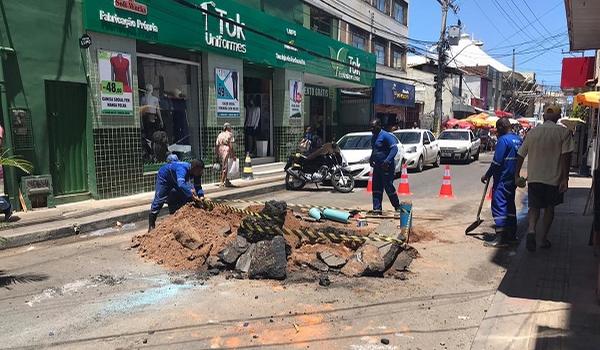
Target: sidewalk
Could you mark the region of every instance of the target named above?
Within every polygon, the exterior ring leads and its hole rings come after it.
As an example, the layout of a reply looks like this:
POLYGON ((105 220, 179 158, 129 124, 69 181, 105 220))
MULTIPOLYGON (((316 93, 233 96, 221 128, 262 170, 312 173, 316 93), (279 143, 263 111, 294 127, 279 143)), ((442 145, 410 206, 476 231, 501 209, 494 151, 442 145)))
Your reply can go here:
MULTIPOLYGON (((592 216, 582 216, 583 211, 591 184, 591 178, 571 178, 569 191, 565 197, 565 203, 557 207, 555 220, 549 238, 553 245, 550 250, 539 249, 534 253, 527 252, 523 239, 505 275, 481 324, 471 348, 475 350, 486 349, 520 350, 575 349, 596 349, 600 347, 600 307, 595 295, 596 283, 598 275, 598 261, 593 255, 592 247, 587 245, 592 221, 592 216)), ((494 260, 501 261, 506 259, 499 258, 494 260)))
MULTIPOLYGON (((20 220, 0 226, 0 236, 6 238, 6 242, 0 244, 0 249, 5 249, 47 240, 60 238, 107 228, 114 227, 117 221, 124 224, 131 223, 147 219, 154 192, 148 192, 129 196, 103 200, 91 200, 61 205, 54 208, 15 213, 20 220)), ((233 188, 219 188, 212 184, 203 185, 207 198, 237 199, 285 189, 284 177, 280 171, 280 174, 248 181, 239 179, 231 182, 237 187, 233 188)), ((168 209, 164 208, 161 212, 162 216, 168 213, 168 209)))

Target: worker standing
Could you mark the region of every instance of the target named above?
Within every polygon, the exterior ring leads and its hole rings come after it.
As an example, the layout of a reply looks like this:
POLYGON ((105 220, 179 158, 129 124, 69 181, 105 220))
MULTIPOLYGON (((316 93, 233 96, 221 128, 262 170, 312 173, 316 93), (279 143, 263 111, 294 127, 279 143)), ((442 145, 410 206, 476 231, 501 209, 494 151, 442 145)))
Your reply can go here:
POLYGON ((174 161, 163 165, 159 170, 156 177, 155 195, 151 207, 149 218, 149 225, 148 232, 154 229, 157 217, 164 204, 168 204, 170 214, 174 214, 177 210, 190 201, 204 197, 204 192, 201 185, 201 179, 204 168, 204 163, 200 160, 192 160, 190 163, 186 162, 174 161))
POLYGON ((507 118, 501 118, 496 123, 496 127, 498 135, 498 140, 492 162, 486 173, 482 176, 481 180, 484 184, 493 177, 492 201, 491 206, 493 218, 495 222, 495 227, 496 235, 494 240, 484 243, 485 246, 498 248, 507 246, 509 242, 516 241, 517 223, 515 198, 516 194, 516 189, 515 176, 517 161, 517 153, 522 143, 522 139, 517 135, 512 132, 510 123, 507 118))
POLYGON ((372 178, 373 176, 373 212, 379 215, 382 211, 383 190, 384 189, 396 211, 400 211, 400 203, 393 184, 395 172, 395 157, 398 151, 397 144, 397 139, 390 133, 382 129, 380 120, 376 119, 371 122, 372 140, 371 138, 372 152, 370 158, 370 164, 373 169, 372 178))

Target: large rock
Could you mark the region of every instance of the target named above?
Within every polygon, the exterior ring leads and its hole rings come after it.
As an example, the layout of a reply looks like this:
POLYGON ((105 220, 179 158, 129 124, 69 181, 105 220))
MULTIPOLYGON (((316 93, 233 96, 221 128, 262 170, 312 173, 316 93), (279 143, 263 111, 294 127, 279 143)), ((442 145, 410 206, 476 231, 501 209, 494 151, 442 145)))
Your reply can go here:
POLYGON ((285 239, 281 236, 277 236, 270 240, 261 241, 255 244, 255 249, 250 253, 251 257, 248 272, 248 277, 252 279, 286 279, 287 261, 285 239))
POLYGON ((410 247, 407 249, 402 251, 397 257, 393 265, 393 269, 397 271, 406 271, 414 259, 418 256, 418 251, 414 248, 410 247))
POLYGON ((323 272, 327 272, 329 269, 328 265, 323 262, 322 261, 315 258, 314 258, 306 263, 312 269, 316 271, 323 272))
POLYGON ((349 277, 357 277, 362 276, 366 269, 366 265, 361 261, 359 261, 356 255, 349 260, 348 261, 341 270, 341 273, 349 277))
POLYGON ((243 221, 238 230, 238 236, 245 238, 248 242, 253 243, 265 240, 270 240, 279 234, 282 225, 273 220, 264 220, 264 219, 252 216, 247 216, 243 221))
POLYGON ((271 200, 266 202, 264 207, 261 212, 261 213, 273 218, 276 218, 282 225, 285 220, 285 217, 287 213, 287 206, 286 202, 280 201, 271 200))
MULTIPOLYGON (((400 244, 396 243, 380 241, 370 241, 369 244, 376 246, 379 250, 381 256, 383 257, 386 271, 391 267, 402 249, 400 244)), ((399 220, 384 220, 379 225, 371 236, 371 237, 384 236, 395 238, 402 240, 406 239, 405 238, 399 226, 399 220)))
POLYGON ((332 253, 328 251, 317 252, 317 257, 327 265, 328 267, 333 268, 339 268, 343 267, 346 263, 347 261, 346 259, 332 253))
POLYGON ((234 241, 220 252, 218 254, 221 261, 226 264, 231 265, 235 264, 239 257, 244 253, 245 253, 248 248, 249 244, 245 238, 240 236, 237 236, 235 241, 234 241))

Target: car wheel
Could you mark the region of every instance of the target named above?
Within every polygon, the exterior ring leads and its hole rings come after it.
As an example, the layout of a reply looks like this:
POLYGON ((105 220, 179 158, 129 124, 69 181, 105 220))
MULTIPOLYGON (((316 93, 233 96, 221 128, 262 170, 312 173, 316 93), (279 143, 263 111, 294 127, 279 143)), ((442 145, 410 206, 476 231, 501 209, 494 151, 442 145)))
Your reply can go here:
POLYGON ((441 157, 439 153, 438 152, 435 162, 433 164, 434 167, 439 167, 441 162, 441 157))
POLYGON ((424 167, 423 161, 423 157, 421 156, 419 159, 415 169, 417 173, 418 172, 422 172, 424 167))

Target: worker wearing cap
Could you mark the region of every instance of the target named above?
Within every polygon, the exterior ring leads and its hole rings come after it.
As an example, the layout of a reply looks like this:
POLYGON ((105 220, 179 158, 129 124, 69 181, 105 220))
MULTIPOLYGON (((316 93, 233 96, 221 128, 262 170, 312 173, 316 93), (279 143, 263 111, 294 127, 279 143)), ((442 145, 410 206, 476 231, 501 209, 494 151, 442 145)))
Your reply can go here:
POLYGON ((496 123, 496 127, 498 135, 498 140, 493 159, 489 168, 486 173, 482 176, 481 181, 485 183, 493 177, 492 200, 491 207, 495 225, 496 234, 495 239, 489 242, 484 242, 484 246, 495 247, 506 247, 510 241, 516 241, 517 222, 515 201, 516 189, 515 174, 518 158, 517 153, 522 144, 522 139, 517 135, 512 132, 511 125, 508 118, 500 118, 496 123))
POLYGON ((186 203, 195 199, 204 197, 204 192, 201 185, 201 178, 204 168, 204 163, 200 160, 193 160, 189 163, 176 161, 165 164, 159 170, 156 177, 155 195, 151 207, 149 218, 149 225, 148 232, 154 229, 157 217, 164 204, 168 204, 170 214, 174 213, 186 203))
POLYGON ((373 182, 373 212, 379 215, 382 211, 383 190, 387 193, 391 203, 397 211, 400 209, 399 199, 393 184, 395 172, 395 157, 398 151, 397 145, 398 141, 392 134, 382 129, 380 120, 376 119, 371 122, 372 140, 371 138, 372 150, 370 158, 370 163, 373 170, 372 174, 373 182))
POLYGON ((529 251, 535 251, 537 247, 536 236, 536 228, 540 215, 540 211, 544 209, 544 216, 542 228, 542 238, 540 247, 547 249, 551 247, 548 236, 554 217, 554 208, 563 202, 564 192, 568 190, 568 185, 571 154, 574 150, 574 143, 571 133, 564 127, 556 125, 562 113, 559 105, 549 105, 544 110, 544 123, 529 131, 525 140, 518 153, 518 161, 515 176, 516 181, 522 181, 520 173, 525 157, 528 157, 527 173, 528 191, 528 203, 529 207, 528 220, 527 242, 526 246, 529 251))

